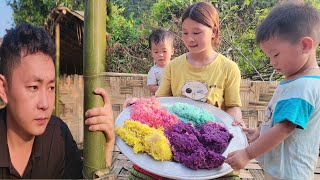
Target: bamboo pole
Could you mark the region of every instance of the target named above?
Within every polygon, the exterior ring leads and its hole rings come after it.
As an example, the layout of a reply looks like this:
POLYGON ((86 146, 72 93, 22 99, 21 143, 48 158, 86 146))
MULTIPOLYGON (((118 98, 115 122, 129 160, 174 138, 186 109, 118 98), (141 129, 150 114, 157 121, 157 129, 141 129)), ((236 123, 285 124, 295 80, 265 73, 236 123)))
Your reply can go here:
MULTIPOLYGON (((85 0, 84 29, 84 45, 83 54, 84 60, 83 64, 84 82, 84 112, 91 108, 103 106, 103 99, 93 93, 94 89, 102 86, 102 82, 103 80, 101 75, 105 70, 106 28, 106 0, 85 0)), ((95 178, 95 172, 106 168, 105 146, 106 142, 105 135, 101 132, 93 132, 89 131, 88 126, 84 125, 84 161, 83 174, 85 178, 90 179, 95 178)))
POLYGON ((59 116, 59 92, 60 70, 60 25, 58 22, 55 26, 55 37, 56 51, 55 68, 55 115, 58 116, 59 116))

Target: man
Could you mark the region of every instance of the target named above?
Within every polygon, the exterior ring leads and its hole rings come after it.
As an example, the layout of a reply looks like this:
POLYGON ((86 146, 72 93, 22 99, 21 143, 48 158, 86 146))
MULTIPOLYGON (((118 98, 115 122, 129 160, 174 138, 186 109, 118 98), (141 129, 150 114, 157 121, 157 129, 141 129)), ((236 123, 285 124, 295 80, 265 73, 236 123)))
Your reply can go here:
MULTIPOLYGON (((4 38, 0 51, 0 97, 7 106, 0 110, 0 178, 82 178, 82 162, 78 148, 66 124, 60 118, 51 115, 54 108, 55 86, 55 70, 53 61, 55 58, 55 47, 53 42, 47 33, 42 29, 32 26, 28 24, 24 24, 8 31, 4 38)), ((95 93, 103 97, 105 103, 104 107, 95 108, 88 110, 85 114, 87 118, 85 122, 91 131, 103 131, 107 138, 106 155, 107 165, 111 165, 111 158, 114 142, 114 120, 110 101, 105 90, 96 88, 95 93)))

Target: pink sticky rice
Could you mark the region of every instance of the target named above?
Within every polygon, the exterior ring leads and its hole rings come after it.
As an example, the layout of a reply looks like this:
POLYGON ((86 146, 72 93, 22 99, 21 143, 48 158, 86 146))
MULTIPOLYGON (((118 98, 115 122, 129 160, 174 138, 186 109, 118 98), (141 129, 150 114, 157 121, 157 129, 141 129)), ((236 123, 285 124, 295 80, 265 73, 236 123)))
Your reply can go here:
POLYGON ((174 124, 178 122, 178 119, 176 115, 172 114, 171 114, 164 108, 162 108, 160 101, 154 96, 149 99, 143 98, 141 98, 136 101, 131 110, 130 114, 131 118, 144 124, 146 124, 150 126, 150 127, 159 128, 164 127, 162 128, 166 129, 170 127, 174 124))

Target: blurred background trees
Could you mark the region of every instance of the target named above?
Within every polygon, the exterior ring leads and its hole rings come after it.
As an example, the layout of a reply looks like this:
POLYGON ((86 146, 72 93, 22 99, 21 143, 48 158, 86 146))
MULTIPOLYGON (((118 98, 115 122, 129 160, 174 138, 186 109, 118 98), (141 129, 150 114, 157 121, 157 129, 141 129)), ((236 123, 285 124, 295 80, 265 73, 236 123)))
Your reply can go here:
MULTIPOLYGON (((176 38, 175 47, 175 53, 174 57, 178 56, 187 51, 180 38, 181 36, 180 30, 181 28, 180 17, 187 6, 201 0, 113 0, 108 2, 107 32, 110 34, 108 53, 106 61, 108 65, 108 71, 128 73, 146 73, 153 64, 152 59, 149 54, 148 37, 152 29, 161 26, 173 32, 176 38)), ((219 12, 221 29, 221 43, 219 48, 219 52, 230 58, 239 65, 243 78, 249 78, 253 80, 274 80, 282 77, 273 72, 269 62, 255 42, 255 31, 257 26, 279 0, 210 0, 215 6, 219 12)), ((43 26, 51 10, 58 6, 64 6, 74 10, 83 10, 83 0, 41 0, 37 1, 29 0, 6 0, 9 5, 13 8, 14 14, 14 22, 18 24, 25 21, 39 26, 43 26)), ((306 0, 319 9, 320 9, 320 3, 316 0, 306 0)))

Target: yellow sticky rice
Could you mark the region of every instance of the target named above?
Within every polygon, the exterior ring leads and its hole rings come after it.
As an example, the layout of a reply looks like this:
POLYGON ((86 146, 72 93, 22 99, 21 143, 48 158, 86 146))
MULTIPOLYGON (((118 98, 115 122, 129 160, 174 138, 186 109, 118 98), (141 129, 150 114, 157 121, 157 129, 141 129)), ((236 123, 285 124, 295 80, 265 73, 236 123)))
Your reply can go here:
POLYGON ((147 125, 141 123, 137 121, 131 120, 127 120, 124 122, 124 126, 120 126, 116 128, 116 132, 118 136, 122 138, 128 145, 133 146, 134 153, 142 152, 146 152, 152 156, 155 160, 171 160, 172 156, 172 153, 170 147, 167 140, 165 136, 163 130, 152 128, 147 125))

